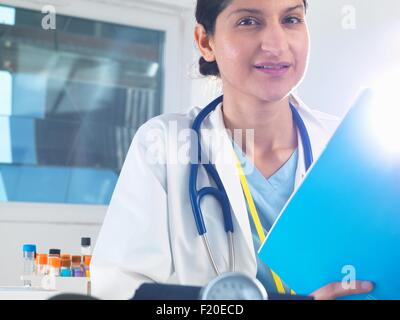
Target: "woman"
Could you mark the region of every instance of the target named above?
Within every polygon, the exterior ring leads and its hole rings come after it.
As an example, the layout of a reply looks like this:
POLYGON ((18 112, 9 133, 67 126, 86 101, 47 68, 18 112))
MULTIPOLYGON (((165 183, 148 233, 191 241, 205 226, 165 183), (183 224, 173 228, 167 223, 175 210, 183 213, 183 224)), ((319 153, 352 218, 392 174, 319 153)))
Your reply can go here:
MULTIPOLYGON (((256 251, 262 242, 256 224, 249 214, 250 202, 253 201, 262 225, 262 232, 267 233, 290 195, 299 184, 306 170, 302 138, 293 116, 297 111, 307 129, 314 158, 318 157, 339 122, 334 117, 309 109, 292 93, 302 80, 307 66, 309 49, 309 35, 305 18, 307 3, 302 0, 197 0, 195 39, 202 56, 200 60, 200 71, 204 76, 214 75, 222 79, 224 99, 202 122, 200 139, 207 156, 215 166, 224 186, 231 206, 235 231, 233 237, 236 270, 258 278, 269 292, 279 290, 279 278, 257 258, 256 251), (253 168, 245 176, 251 192, 250 199, 244 195, 235 160, 237 156, 244 168, 253 168), (246 135, 252 129, 251 139, 246 135), (228 135, 239 130, 240 134, 228 135)), ((210 262, 208 254, 194 222, 188 187, 190 172, 190 163, 181 160, 182 150, 188 150, 187 146, 179 134, 190 129, 200 109, 195 107, 186 114, 164 115, 151 120, 142 126, 134 138, 96 245, 91 270, 94 296, 106 298, 130 298, 141 283, 150 281, 203 286, 216 276, 216 269, 210 262)), ((217 268, 222 272, 230 270, 231 261, 219 203, 210 197, 202 202, 202 211, 207 227, 209 241, 217 268)), ((345 295, 369 292, 372 288, 372 283, 356 281, 354 289, 344 289, 340 283, 331 283, 311 293, 318 299, 332 299, 345 295)), ((198 172, 198 188, 215 184, 203 167, 198 172)))

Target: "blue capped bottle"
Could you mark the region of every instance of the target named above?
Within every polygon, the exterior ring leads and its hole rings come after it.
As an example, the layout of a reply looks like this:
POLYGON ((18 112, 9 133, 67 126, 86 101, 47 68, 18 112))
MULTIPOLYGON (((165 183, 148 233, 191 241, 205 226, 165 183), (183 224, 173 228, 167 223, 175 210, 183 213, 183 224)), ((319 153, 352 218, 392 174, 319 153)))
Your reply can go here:
MULTIPOLYGON (((23 248, 23 276, 25 277, 34 275, 35 271, 36 246, 37 245, 29 244, 24 244, 22 250, 23 248)), ((27 279, 24 278, 23 282, 25 287, 26 286, 30 287, 31 285, 31 280, 27 279)))

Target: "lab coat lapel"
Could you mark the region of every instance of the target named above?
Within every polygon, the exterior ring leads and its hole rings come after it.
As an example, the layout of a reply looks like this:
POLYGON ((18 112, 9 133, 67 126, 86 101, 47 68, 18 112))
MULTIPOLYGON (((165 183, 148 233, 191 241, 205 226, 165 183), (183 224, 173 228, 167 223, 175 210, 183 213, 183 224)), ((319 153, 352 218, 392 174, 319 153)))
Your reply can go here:
MULTIPOLYGON (((292 95, 291 100, 292 104, 295 106, 301 117, 307 129, 309 135, 312 148, 313 156, 314 160, 313 165, 316 162, 323 151, 330 137, 329 132, 324 129, 321 123, 315 119, 311 111, 299 98, 292 95)), ((297 128, 298 138, 298 161, 295 180, 295 186, 294 191, 296 191, 300 186, 307 174, 307 173, 311 171, 312 165, 308 172, 306 170, 303 144, 299 130, 297 128)))
POLYGON ((299 130, 297 128, 298 144, 298 160, 296 173, 295 180, 294 190, 297 190, 305 176, 306 172, 305 163, 304 150, 299 130))

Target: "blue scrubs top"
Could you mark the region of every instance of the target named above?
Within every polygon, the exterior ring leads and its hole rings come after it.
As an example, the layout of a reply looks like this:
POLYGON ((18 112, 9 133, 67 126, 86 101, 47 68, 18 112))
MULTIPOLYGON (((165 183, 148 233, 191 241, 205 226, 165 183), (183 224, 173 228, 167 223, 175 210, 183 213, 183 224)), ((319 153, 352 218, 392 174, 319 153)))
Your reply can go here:
MULTIPOLYGON (((244 171, 249 187, 252 196, 262 225, 266 236, 284 206, 294 190, 295 178, 298 160, 298 149, 296 149, 288 161, 269 178, 265 178, 262 173, 258 170, 252 162, 234 142, 233 144, 237 155, 244 171)), ((263 263, 257 254, 257 278, 264 286, 268 292, 278 292, 270 270, 264 262, 263 263)), ((248 207, 249 216, 252 232, 254 247, 256 252, 260 249, 261 243, 248 207)), ((290 294, 290 289, 284 283, 285 293, 290 294)))

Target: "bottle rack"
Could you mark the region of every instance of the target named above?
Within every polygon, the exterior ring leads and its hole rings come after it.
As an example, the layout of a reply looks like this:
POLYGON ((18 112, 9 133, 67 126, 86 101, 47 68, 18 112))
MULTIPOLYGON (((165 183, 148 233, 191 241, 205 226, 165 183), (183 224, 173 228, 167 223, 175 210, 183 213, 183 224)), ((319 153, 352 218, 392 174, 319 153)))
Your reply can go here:
POLYGON ((32 288, 39 288, 44 290, 55 291, 58 293, 73 293, 87 295, 91 295, 91 287, 90 278, 82 277, 64 277, 45 275, 46 276, 36 275, 31 275, 29 276, 21 276, 21 281, 30 281, 32 288))

